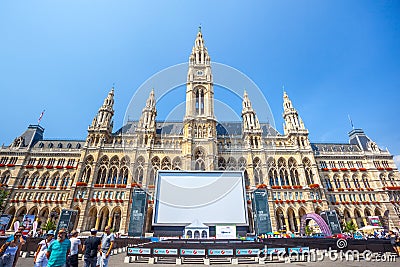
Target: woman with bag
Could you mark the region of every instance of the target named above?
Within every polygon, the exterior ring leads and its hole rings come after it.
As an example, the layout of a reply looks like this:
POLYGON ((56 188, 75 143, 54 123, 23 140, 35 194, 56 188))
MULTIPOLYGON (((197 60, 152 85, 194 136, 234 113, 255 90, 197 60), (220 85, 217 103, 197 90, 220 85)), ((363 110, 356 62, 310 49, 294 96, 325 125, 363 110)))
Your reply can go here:
POLYGON ((0 258, 0 267, 15 267, 18 259, 20 250, 21 250, 22 244, 20 240, 22 235, 22 233, 17 231, 14 235, 14 239, 11 241, 5 243, 0 249, 0 255, 2 255, 0 258))
POLYGON ((34 262, 34 266, 37 267, 46 267, 48 262, 46 255, 47 250, 50 245, 54 240, 53 241, 54 235, 54 231, 52 230, 50 230, 47 234, 45 239, 40 242, 39 242, 37 250, 35 255, 34 262))

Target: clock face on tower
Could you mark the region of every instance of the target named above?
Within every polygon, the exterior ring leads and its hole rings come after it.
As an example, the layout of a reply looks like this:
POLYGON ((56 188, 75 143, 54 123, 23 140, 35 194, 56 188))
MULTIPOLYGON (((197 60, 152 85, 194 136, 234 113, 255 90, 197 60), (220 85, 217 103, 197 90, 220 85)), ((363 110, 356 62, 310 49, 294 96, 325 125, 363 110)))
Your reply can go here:
POLYGON ((198 76, 203 76, 204 74, 205 73, 201 70, 198 70, 197 73, 198 76))

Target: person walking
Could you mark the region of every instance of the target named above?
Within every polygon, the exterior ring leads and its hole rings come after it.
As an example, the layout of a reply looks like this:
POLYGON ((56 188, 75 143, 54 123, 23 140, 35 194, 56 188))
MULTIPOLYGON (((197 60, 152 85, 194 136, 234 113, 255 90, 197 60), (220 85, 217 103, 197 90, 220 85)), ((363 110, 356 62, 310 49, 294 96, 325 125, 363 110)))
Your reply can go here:
POLYGON ((400 240, 398 236, 391 230, 390 230, 388 234, 391 244, 392 245, 394 250, 398 255, 399 257, 400 255, 400 240))
POLYGON ((78 238, 78 234, 80 234, 75 230, 74 229, 71 233, 71 239, 70 237, 71 245, 71 250, 70 255, 67 260, 67 267, 78 267, 78 256, 79 250, 82 250, 81 240, 78 238))
POLYGON ((113 233, 111 233, 111 228, 110 226, 106 226, 105 228, 105 232, 103 234, 101 238, 101 250, 100 263, 100 267, 108 267, 108 264, 113 246, 114 246, 115 238, 113 233))
POLYGON ((69 239, 67 237, 67 233, 65 229, 60 229, 58 233, 58 238, 48 247, 46 255, 48 259, 48 263, 47 267, 65 267, 66 263, 67 256, 70 252, 71 243, 69 239))
POLYGON ((4 254, 0 257, 0 266, 5 267, 15 267, 18 260, 21 248, 25 241, 21 241, 22 232, 18 231, 14 233, 14 237, 12 241, 6 241, 6 243, 4 243, 0 249, 0 254, 4 254))
POLYGON ((47 256, 46 255, 48 247, 54 242, 54 232, 55 231, 51 230, 47 232, 46 237, 45 239, 40 242, 39 242, 37 250, 35 254, 34 261, 34 266, 37 267, 46 267, 48 262, 47 256))
POLYGON ((97 232, 97 229, 92 228, 90 232, 91 232, 91 236, 88 237, 85 241, 83 246, 84 256, 84 267, 96 267, 97 259, 97 255, 100 250, 101 246, 101 240, 100 238, 96 236, 97 232))

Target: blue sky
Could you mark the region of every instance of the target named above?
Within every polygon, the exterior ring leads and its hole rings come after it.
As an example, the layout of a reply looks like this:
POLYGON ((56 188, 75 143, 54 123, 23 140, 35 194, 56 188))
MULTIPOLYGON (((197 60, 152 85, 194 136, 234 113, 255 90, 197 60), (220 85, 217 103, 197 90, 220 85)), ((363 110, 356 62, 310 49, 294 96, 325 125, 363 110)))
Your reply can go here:
MULTIPOLYGON (((169 66, 188 61, 199 23, 212 60, 232 66, 249 76, 265 94, 275 118, 277 129, 282 133, 282 85, 285 88, 308 128, 312 142, 348 142, 347 132, 352 129, 347 117, 349 113, 356 128, 361 128, 383 148, 388 147, 392 154, 400 155, 399 113, 400 61, 400 2, 393 1, 184 1, 10 1, 2 0, 0 4, 0 86, 1 93, 0 143, 8 144, 31 124, 35 124, 42 110, 47 109, 40 125, 45 128, 45 138, 85 139, 87 129, 111 86, 115 83, 115 130, 121 126, 127 105, 136 89, 153 74, 169 66)), ((184 97, 184 89, 176 91, 177 97, 184 97)), ((164 109, 159 106, 161 118, 164 109)))

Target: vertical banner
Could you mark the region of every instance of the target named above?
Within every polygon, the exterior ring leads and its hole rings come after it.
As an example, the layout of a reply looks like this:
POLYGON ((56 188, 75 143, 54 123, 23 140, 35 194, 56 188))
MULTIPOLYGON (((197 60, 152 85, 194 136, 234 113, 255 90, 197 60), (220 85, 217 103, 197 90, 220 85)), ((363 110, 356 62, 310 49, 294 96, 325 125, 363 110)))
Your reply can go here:
POLYGON ((261 234, 265 234, 272 231, 268 201, 268 192, 264 189, 256 189, 253 193, 253 209, 255 226, 255 230, 257 235, 261 234))
POLYGON ((5 231, 9 228, 9 224, 11 220, 12 216, 13 215, 1 215, 0 218, 0 236, 4 236, 5 235, 5 231))
POLYGON ((25 228, 22 233, 25 236, 27 236, 30 232, 32 230, 32 226, 35 219, 35 215, 24 215, 23 219, 22 224, 25 228))
POLYGON ((77 216, 78 211, 76 210, 71 210, 63 209, 61 212, 60 218, 59 219, 57 228, 56 232, 57 234, 59 230, 64 228, 65 229, 69 232, 70 232, 73 230, 77 216))
POLYGON ((144 223, 146 218, 147 202, 147 193, 143 190, 139 188, 134 188, 133 192, 132 193, 132 202, 130 218, 128 231, 128 235, 131 236, 143 236, 144 234, 144 223))
POLYGON ((322 212, 321 212, 320 216, 325 220, 328 225, 330 229, 332 234, 339 234, 341 233, 341 229, 340 224, 338 219, 337 214, 335 210, 330 210, 322 212))

